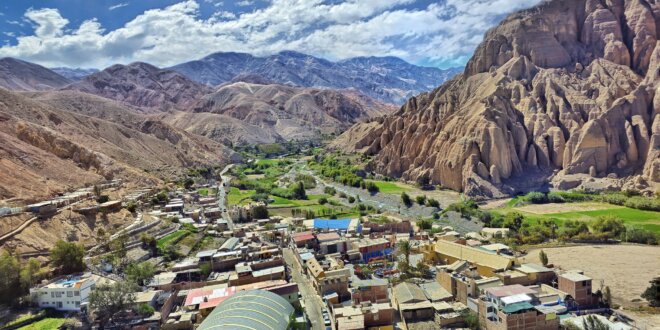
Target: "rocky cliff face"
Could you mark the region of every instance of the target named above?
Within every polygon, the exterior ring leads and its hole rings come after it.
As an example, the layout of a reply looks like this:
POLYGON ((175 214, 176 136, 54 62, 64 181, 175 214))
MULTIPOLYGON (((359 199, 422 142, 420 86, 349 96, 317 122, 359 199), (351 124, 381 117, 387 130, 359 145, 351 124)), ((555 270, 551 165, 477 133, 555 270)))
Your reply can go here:
POLYGON ((194 104, 195 100, 212 90, 206 86, 197 83, 178 73, 170 70, 163 70, 149 64, 137 62, 129 65, 114 65, 100 72, 87 76, 80 81, 66 87, 67 90, 76 90, 112 99, 130 105, 147 109, 162 111, 177 109, 185 109, 194 104))
POLYGON ((348 146, 375 156, 370 165, 376 171, 410 180, 427 180, 476 196, 496 196, 512 192, 536 178, 546 182, 553 176, 587 173, 594 177, 642 175, 651 182, 660 182, 660 122, 660 48, 657 43, 660 32, 660 3, 652 0, 554 0, 532 9, 516 13, 488 32, 461 75, 430 92, 411 98, 396 114, 377 119, 377 124, 357 125, 335 142, 335 147, 348 146))
POLYGON ((361 57, 335 62, 291 51, 286 51, 266 57, 258 57, 241 53, 216 53, 199 60, 180 64, 170 68, 202 83, 212 85, 239 81, 259 83, 273 83, 303 87, 316 87, 340 89, 352 88, 380 101, 397 104, 402 104, 408 98, 418 93, 435 87, 458 73, 462 69, 454 68, 445 70, 416 66, 394 57, 361 57))

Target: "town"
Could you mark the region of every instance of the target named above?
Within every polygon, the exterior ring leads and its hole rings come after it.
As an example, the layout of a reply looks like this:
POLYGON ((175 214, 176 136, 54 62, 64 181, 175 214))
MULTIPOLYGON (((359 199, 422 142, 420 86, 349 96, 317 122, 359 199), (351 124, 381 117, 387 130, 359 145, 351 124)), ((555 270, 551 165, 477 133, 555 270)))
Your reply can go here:
MULTIPOLYGON (((325 160, 314 151, 270 159, 254 158, 243 164, 193 172, 178 184, 152 188, 126 189, 119 179, 10 211, 35 215, 27 221, 43 221, 62 209, 88 216, 105 216, 127 210, 135 220, 127 226, 113 229, 98 227, 97 243, 86 247, 60 240, 46 256, 50 257, 47 273, 33 253, 18 256, 29 261, 25 270, 8 254, 3 254, 3 277, 8 285, 29 286, 22 297, 6 298, 28 314, 9 320, 3 329, 16 329, 26 325, 55 320, 63 328, 142 329, 210 329, 214 328, 291 329, 424 329, 458 328, 483 329, 591 329, 594 324, 611 329, 646 329, 615 306, 610 283, 593 280, 601 275, 554 265, 543 250, 532 256, 509 244, 519 228, 505 225, 490 228, 464 219, 449 223, 446 209, 457 209, 462 201, 446 206, 425 195, 410 197, 404 191, 396 208, 376 207, 370 196, 388 196, 388 191, 405 185, 376 179, 345 185, 323 177, 325 160)), ((427 186, 416 190, 434 196, 427 186)), ((21 227, 1 238, 5 239, 21 231, 21 227)), ((656 277, 653 284, 657 290, 660 278, 656 277)))

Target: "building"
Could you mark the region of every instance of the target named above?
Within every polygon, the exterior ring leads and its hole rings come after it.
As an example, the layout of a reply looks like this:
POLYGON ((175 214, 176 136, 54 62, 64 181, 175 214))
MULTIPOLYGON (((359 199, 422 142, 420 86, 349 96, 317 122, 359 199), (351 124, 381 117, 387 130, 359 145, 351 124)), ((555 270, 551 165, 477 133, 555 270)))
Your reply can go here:
POLYGON ((81 311, 81 306, 88 302, 89 293, 94 289, 99 277, 88 273, 82 274, 72 275, 58 278, 47 284, 30 289, 30 293, 33 302, 42 308, 51 308, 62 311, 81 311))
POLYGON ((476 267, 477 272, 483 276, 494 276, 496 272, 511 269, 515 263, 515 258, 510 256, 502 255, 477 247, 472 247, 444 240, 439 240, 435 243, 434 250, 437 258, 445 264, 450 264, 461 260, 468 261, 476 267))
POLYGON ((353 249, 357 249, 360 253, 363 262, 369 262, 372 258, 376 258, 388 255, 392 253, 391 242, 384 238, 363 238, 352 243, 353 249))
POLYGON ((229 215, 234 222, 246 222, 261 219, 263 216, 268 214, 266 204, 262 202, 257 202, 246 205, 239 206, 237 205, 232 206, 228 211, 229 215))
POLYGON ((353 276, 351 287, 351 301, 356 305, 366 302, 376 303, 383 301, 389 301, 388 285, 388 281, 384 279, 373 279, 363 280, 353 276))
POLYGON ((403 282, 394 287, 394 300, 401 315, 401 319, 406 322, 413 321, 433 319, 434 315, 434 311, 433 306, 426 296, 421 288, 415 284, 407 282, 403 282))
POLYGON ((359 219, 314 219, 312 220, 305 220, 303 223, 306 228, 313 228, 314 230, 325 231, 336 231, 348 233, 356 233, 361 232, 361 227, 359 219))
POLYGON ((586 276, 580 271, 570 271, 558 276, 558 289, 571 296, 575 302, 580 306, 590 306, 596 304, 598 300, 592 291, 592 279, 586 276))
POLYGON ((335 322, 337 330, 367 329, 373 327, 393 325, 394 313, 395 311, 390 302, 386 301, 387 302, 373 303, 368 302, 360 304, 348 306, 344 306, 340 304, 334 305, 332 309, 333 318, 335 322))
POLYGON ((499 238, 504 238, 508 236, 510 229, 508 228, 490 228, 486 227, 481 230, 480 234, 484 237, 488 239, 499 238))
POLYGON ((555 311, 550 309, 537 308, 538 302, 535 298, 536 291, 521 285, 509 285, 507 286, 493 287, 485 290, 485 294, 479 300, 479 316, 482 323, 490 330, 503 330, 507 329, 516 330, 554 330, 559 329, 559 319, 555 311))
POLYGON ((223 329, 262 329, 285 330, 288 328, 290 319, 294 312, 293 306, 283 298, 274 293, 262 290, 252 290, 237 293, 220 303, 206 318, 197 329, 200 330, 223 329))

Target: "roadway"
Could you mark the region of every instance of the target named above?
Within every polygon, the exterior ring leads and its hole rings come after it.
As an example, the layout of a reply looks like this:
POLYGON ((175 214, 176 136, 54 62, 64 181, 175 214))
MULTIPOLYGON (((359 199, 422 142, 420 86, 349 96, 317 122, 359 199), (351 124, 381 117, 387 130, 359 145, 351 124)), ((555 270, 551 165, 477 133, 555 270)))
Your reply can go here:
POLYGON ((319 296, 309 280, 304 274, 299 264, 295 259, 294 252, 289 248, 285 248, 283 251, 283 255, 290 272, 293 281, 289 281, 297 284, 305 307, 305 312, 306 312, 314 330, 323 330, 326 329, 322 315, 322 308, 324 304, 320 296, 319 296))
POLYGON ((233 167, 233 163, 225 167, 220 173, 221 180, 218 186, 218 191, 217 195, 218 205, 221 210, 226 210, 222 214, 222 218, 227 221, 228 225, 228 229, 233 231, 235 226, 231 218, 228 213, 228 206, 226 198, 227 194, 227 188, 229 188, 231 177, 225 174, 233 167))

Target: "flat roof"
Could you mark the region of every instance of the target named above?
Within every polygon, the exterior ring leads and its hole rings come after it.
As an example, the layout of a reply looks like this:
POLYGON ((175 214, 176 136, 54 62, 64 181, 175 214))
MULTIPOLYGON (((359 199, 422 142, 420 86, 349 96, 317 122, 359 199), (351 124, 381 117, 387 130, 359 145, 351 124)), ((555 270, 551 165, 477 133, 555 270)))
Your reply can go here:
POLYGON ((495 287, 488 288, 484 290, 491 295, 499 298, 509 296, 520 294, 534 294, 537 292, 519 284, 513 284, 515 285, 510 285, 495 287))
POLYGON ((593 280, 589 277, 585 276, 585 275, 574 272, 569 272, 559 275, 569 280, 575 282, 586 281, 593 280))
POLYGON ((351 219, 322 219, 314 219, 313 225, 315 229, 329 229, 344 230, 348 230, 351 223, 351 219))
POLYGON ((316 236, 317 240, 320 242, 325 242, 338 240, 341 238, 339 234, 335 232, 332 232, 328 233, 321 233, 316 236))

